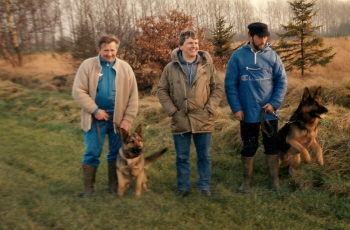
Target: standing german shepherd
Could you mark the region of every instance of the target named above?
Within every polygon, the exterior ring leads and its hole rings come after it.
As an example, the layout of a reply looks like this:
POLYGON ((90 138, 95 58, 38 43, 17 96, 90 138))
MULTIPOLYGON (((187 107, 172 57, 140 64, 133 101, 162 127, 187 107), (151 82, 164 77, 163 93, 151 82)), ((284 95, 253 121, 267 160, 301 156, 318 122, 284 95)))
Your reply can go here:
POLYGON ((130 134, 122 128, 119 129, 122 142, 122 147, 120 148, 118 156, 116 161, 118 184, 118 196, 122 197, 124 193, 129 187, 131 180, 134 179, 136 180, 135 197, 141 197, 142 188, 148 190, 146 185, 147 179, 146 175, 145 168, 148 164, 156 160, 168 150, 165 148, 145 158, 144 159, 143 152, 143 148, 142 127, 140 123, 134 133, 130 134))
POLYGON ((321 147, 316 141, 318 121, 322 115, 328 112, 328 109, 322 105, 321 87, 317 88, 312 97, 309 90, 306 86, 302 98, 302 99, 297 109, 286 124, 278 131, 279 140, 278 149, 279 147, 280 162, 282 166, 289 166, 289 173, 293 175, 301 161, 300 156, 301 155, 306 163, 311 163, 311 158, 307 149, 310 148, 316 153, 316 158, 319 165, 324 165, 323 156, 323 152, 321 147))

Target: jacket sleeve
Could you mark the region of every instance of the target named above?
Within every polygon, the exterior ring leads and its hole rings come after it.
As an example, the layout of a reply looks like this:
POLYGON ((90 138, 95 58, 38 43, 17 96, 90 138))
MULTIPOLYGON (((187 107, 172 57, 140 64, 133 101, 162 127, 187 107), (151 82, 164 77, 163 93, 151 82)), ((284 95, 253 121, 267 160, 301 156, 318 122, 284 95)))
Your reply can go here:
POLYGON ((239 97, 239 69, 238 64, 234 55, 235 54, 232 54, 228 63, 227 70, 226 68, 225 83, 225 91, 228 103, 229 104, 231 109, 234 113, 238 111, 242 110, 242 108, 239 97))
POLYGON ((165 112, 168 116, 172 116, 177 110, 176 106, 174 104, 170 95, 170 87, 169 76, 170 78, 169 69, 169 63, 164 69, 159 82, 157 89, 157 94, 159 101, 161 104, 165 112))
POLYGON ((220 103, 221 100, 223 96, 223 82, 218 75, 214 65, 211 65, 211 70, 210 87, 210 93, 208 101, 206 104, 206 108, 211 114, 215 114, 215 112, 220 103))
POLYGON ((82 108, 82 109, 91 114, 95 111, 98 107, 93 98, 90 94, 89 91, 89 85, 91 88, 91 82, 88 80, 92 78, 91 77, 87 67, 90 64, 86 61, 84 61, 79 67, 74 80, 72 90, 72 95, 74 99, 82 108))
POLYGON ((128 102, 124 115, 123 120, 126 120, 132 122, 135 118, 137 114, 138 110, 138 90, 136 78, 132 69, 129 66, 129 73, 131 84, 130 83, 129 96, 130 96, 128 102))
POLYGON ((281 60, 277 54, 276 55, 276 63, 273 72, 274 89, 273 94, 269 103, 276 109, 279 109, 283 101, 286 94, 287 88, 287 78, 285 69, 283 64, 281 60))

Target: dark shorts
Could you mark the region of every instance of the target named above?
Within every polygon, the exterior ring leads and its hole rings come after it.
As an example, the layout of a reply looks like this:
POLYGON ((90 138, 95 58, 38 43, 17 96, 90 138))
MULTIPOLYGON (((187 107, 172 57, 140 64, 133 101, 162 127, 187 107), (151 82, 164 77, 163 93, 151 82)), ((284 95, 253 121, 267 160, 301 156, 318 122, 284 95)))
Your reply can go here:
MULTIPOLYGON (((260 122, 256 123, 250 123, 240 122, 240 131, 243 144, 243 147, 240 154, 244 157, 250 157, 254 156, 259 146, 259 133, 262 126, 260 122)), ((264 123, 265 131, 262 131, 262 135, 264 150, 265 155, 274 155, 278 154, 277 144, 278 142, 277 130, 278 128, 278 120, 270 120, 268 125, 266 121, 264 123)))

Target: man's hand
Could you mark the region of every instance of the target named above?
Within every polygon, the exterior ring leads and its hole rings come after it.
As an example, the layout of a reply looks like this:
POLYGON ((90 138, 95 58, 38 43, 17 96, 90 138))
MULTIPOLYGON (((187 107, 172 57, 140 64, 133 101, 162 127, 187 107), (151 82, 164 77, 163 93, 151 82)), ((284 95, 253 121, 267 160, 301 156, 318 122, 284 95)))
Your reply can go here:
POLYGON ((244 119, 244 113, 241 109, 240 111, 238 111, 234 114, 236 119, 240 121, 243 121, 244 119))
POLYGON ((268 113, 273 113, 275 110, 271 104, 268 103, 261 108, 263 109, 268 113))
POLYGON ((108 121, 108 119, 109 115, 107 111, 100 109, 95 113, 94 117, 98 120, 103 120, 108 121))
POLYGON ((131 126, 131 122, 130 122, 126 120, 122 120, 122 122, 120 124, 120 128, 122 128, 128 132, 129 134, 131 126))

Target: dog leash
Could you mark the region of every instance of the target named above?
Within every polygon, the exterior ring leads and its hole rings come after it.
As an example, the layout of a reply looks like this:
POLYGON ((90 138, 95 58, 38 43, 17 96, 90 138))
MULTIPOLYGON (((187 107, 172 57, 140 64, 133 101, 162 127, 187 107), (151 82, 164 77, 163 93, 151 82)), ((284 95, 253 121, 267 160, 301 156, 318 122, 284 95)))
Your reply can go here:
MULTIPOLYGON (((274 131, 273 128, 269 122, 266 118, 266 112, 264 109, 261 115, 261 128, 262 132, 264 132, 270 138, 274 131), (268 129, 272 131, 270 132, 266 131, 269 130, 268 129), (270 128, 266 128, 266 124, 268 127, 270 128)), ((277 115, 275 111, 272 114, 276 119, 282 123, 287 124, 291 124, 297 122, 296 120, 282 121, 277 115)))
MULTIPOLYGON (((100 127, 98 123, 98 120, 94 118, 92 118, 96 120, 96 128, 99 139, 101 143, 101 145, 102 143, 103 145, 101 136, 100 132, 100 128, 103 128, 107 126, 108 124, 108 122, 112 122, 115 126, 116 130, 116 133, 119 133, 119 129, 120 127, 117 123, 112 120, 109 119, 104 121, 106 121, 106 124, 105 125, 100 127)), ((109 147, 112 147, 117 144, 117 142, 111 146, 109 147)))
POLYGON ((275 118, 282 123, 286 124, 290 124, 298 121, 294 120, 282 121, 277 115, 275 111, 272 113, 275 118))
POLYGON ((117 131, 117 133, 119 133, 119 129, 120 127, 117 123, 112 120, 108 119, 107 121, 112 122, 114 124, 117 131))
MULTIPOLYGON (((268 137, 271 137, 273 135, 274 131, 273 127, 272 126, 266 118, 266 110, 263 110, 263 111, 261 115, 261 131, 265 133, 268 137), (270 130, 270 132, 267 131, 270 130)), ((275 113, 273 113, 275 117, 277 117, 275 113)))

